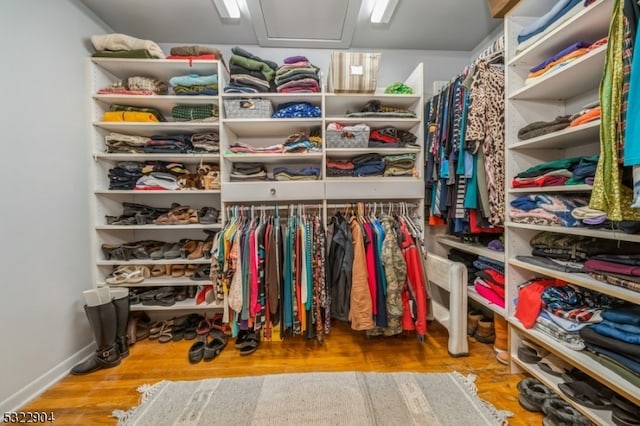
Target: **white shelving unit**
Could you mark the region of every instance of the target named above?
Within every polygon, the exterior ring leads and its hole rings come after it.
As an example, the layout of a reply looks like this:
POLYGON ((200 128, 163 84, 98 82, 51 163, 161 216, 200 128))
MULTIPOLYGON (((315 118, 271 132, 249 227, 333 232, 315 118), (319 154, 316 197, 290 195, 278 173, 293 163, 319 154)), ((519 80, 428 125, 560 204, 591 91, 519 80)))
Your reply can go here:
MULTIPOLYGON (((606 46, 599 47, 556 72, 526 86, 525 81, 530 68, 579 40, 592 43, 607 35, 611 19, 613 0, 597 0, 589 6, 569 15, 568 19, 546 32, 522 51, 517 52, 517 36, 523 27, 550 10, 556 2, 552 0, 523 0, 505 17, 506 89, 506 181, 508 185, 517 173, 535 165, 558 159, 599 154, 600 120, 523 141, 517 138, 518 130, 535 121, 551 121, 557 116, 570 114, 581 110, 582 106, 598 99, 600 81, 604 67, 606 46)), ((506 221, 505 228, 506 287, 508 300, 517 298, 518 286, 530 278, 542 276, 555 277, 576 285, 635 303, 640 303, 640 294, 632 291, 595 280, 583 273, 563 273, 519 260, 517 255, 531 255, 530 239, 539 232, 545 231, 615 240, 640 242, 640 236, 596 229, 532 225, 506 221)), ((584 352, 572 350, 550 337, 533 329, 527 329, 514 317, 515 307, 512 303, 507 309, 510 332, 512 371, 525 371, 550 387, 593 421, 602 425, 611 424, 611 412, 586 408, 565 397, 558 387, 561 380, 518 358, 517 348, 522 340, 533 341, 636 404, 640 404, 638 389, 621 376, 594 360, 584 352)), ((527 193, 564 193, 569 192, 590 193, 591 187, 586 184, 573 187, 558 187, 507 189, 507 209, 512 199, 527 193)))
MULTIPOLYGON (((105 285, 105 279, 116 265, 145 265, 208 264, 210 259, 106 260, 101 251, 102 243, 121 244, 144 240, 175 242, 185 239, 205 239, 205 232, 222 229, 222 224, 154 225, 108 225, 104 215, 119 216, 124 201, 166 208, 175 202, 198 209, 207 206, 219 208, 223 220, 228 205, 290 204, 300 202, 320 206, 325 218, 332 201, 347 203, 359 201, 410 201, 422 217, 424 192, 422 178, 423 160, 423 67, 421 62, 403 82, 414 89, 414 94, 384 94, 382 88, 371 94, 296 93, 270 93, 248 94, 222 93, 226 77, 218 61, 209 61, 91 58, 89 64, 92 84, 90 97, 92 108, 91 129, 93 174, 92 178, 93 224, 94 282, 96 286, 105 285), (326 149, 324 142, 321 151, 304 153, 233 153, 228 149, 232 144, 239 143, 259 147, 281 144, 293 133, 319 128, 325 141, 325 129, 330 122, 353 123, 366 123, 373 129, 392 126, 416 134, 418 148, 401 148, 326 149), (118 162, 173 161, 182 163, 190 171, 202 163, 219 164, 221 173, 221 190, 143 191, 109 189, 108 171, 118 162), (220 136, 220 152, 190 154, 106 153, 104 139, 110 132, 147 137, 158 135, 191 134, 216 130, 220 136), (109 86, 117 80, 133 76, 150 76, 168 82, 171 77, 192 73, 204 75, 218 74, 220 96, 213 96, 141 95, 123 95, 97 94, 98 90, 109 86), (326 158, 348 159, 366 153, 385 155, 411 153, 416 155, 416 176, 408 177, 344 178, 326 178, 326 158), (321 108, 322 116, 315 118, 229 118, 224 107, 224 100, 260 98, 271 100, 275 111, 280 104, 292 102, 307 102, 321 108), (319 180, 238 182, 229 178, 235 163, 263 163, 270 174, 276 166, 301 167, 316 166, 321 172, 319 180), (114 104, 156 108, 170 121, 154 123, 124 122, 103 122, 102 115, 114 104), (196 105, 213 104, 218 106, 220 114, 219 121, 195 122, 170 122, 172 108, 178 105, 196 105), (384 106, 408 109, 416 113, 416 118, 347 118, 347 112, 359 112, 369 100, 378 100, 384 106)), ((128 287, 183 286, 203 284, 208 282, 162 276, 148 278, 139 284, 123 284, 128 287)), ((131 310, 159 311, 217 309, 219 305, 195 305, 192 298, 169 307, 132 305, 131 310)))
MULTIPOLYGON (((210 259, 202 258, 191 260, 181 258, 156 260, 148 259, 106 260, 101 249, 102 243, 119 244, 148 240, 176 243, 183 239, 203 240, 207 238, 205 231, 214 231, 222 228, 220 223, 208 224, 156 225, 152 224, 136 225, 108 225, 104 217, 121 215, 123 202, 135 203, 167 209, 173 203, 190 206, 198 210, 203 207, 214 207, 221 210, 221 190, 165 190, 147 191, 125 190, 109 190, 108 170, 121 162, 165 161, 182 163, 193 174, 199 164, 220 164, 220 155, 208 153, 106 153, 104 137, 111 132, 140 136, 188 134, 211 131, 219 131, 219 122, 171 122, 171 109, 178 105, 194 105, 213 104, 220 107, 219 96, 179 96, 170 92, 166 95, 117 95, 97 94, 98 90, 109 86, 118 80, 134 76, 145 76, 154 77, 167 83, 171 77, 196 73, 202 75, 220 74, 218 61, 208 61, 102 58, 90 58, 89 65, 91 88, 92 122, 91 131, 93 175, 92 180, 93 228, 92 251, 95 259, 94 282, 96 286, 106 285, 106 278, 117 265, 170 265, 185 264, 202 265, 210 263, 210 259), (169 121, 156 123, 121 122, 101 122, 103 113, 113 104, 141 107, 153 107, 160 111, 169 121)), ((183 287, 209 283, 182 277, 176 278, 166 275, 158 277, 151 277, 138 284, 118 284, 130 288, 160 286, 183 287)), ((216 309, 221 307, 214 304, 196 304, 193 299, 188 299, 171 306, 160 306, 132 305, 131 310, 168 312, 175 310, 195 310, 216 309)))

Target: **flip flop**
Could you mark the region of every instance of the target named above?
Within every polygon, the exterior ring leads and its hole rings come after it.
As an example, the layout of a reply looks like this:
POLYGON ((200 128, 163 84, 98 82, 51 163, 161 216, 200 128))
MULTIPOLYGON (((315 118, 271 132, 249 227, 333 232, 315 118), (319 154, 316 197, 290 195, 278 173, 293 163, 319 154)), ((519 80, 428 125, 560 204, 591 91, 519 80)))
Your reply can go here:
POLYGON ((545 356, 549 354, 548 351, 531 343, 523 340, 518 348, 518 358, 523 362, 530 364, 534 364, 538 362, 545 356))
POLYGON ((521 406, 527 410, 533 412, 541 412, 543 404, 546 400, 555 396, 554 392, 536 379, 531 377, 523 378, 517 385, 517 388, 520 394, 519 395, 518 400, 521 406))
POLYGON ((576 381, 572 382, 559 383, 558 388, 571 400, 588 408, 603 410, 612 409, 613 403, 612 405, 611 399, 613 395, 613 392, 603 386, 595 387, 591 384, 585 381, 576 381))

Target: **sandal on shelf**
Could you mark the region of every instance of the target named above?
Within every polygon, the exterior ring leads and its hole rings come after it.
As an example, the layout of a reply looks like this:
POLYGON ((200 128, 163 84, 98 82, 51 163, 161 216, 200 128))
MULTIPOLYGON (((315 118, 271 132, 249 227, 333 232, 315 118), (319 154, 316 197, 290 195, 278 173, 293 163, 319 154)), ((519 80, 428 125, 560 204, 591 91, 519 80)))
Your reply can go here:
POLYGON ((547 350, 527 341, 522 341, 518 349, 518 358, 523 362, 530 364, 534 364, 541 360, 545 356, 549 354, 547 350))
POLYGON ((190 264, 186 266, 186 268, 184 274, 185 277, 190 278, 196 270, 198 266, 197 264, 190 264))
POLYGON ((173 340, 173 335, 172 333, 174 320, 166 320, 164 321, 163 322, 163 327, 158 337, 158 341, 161 343, 167 343, 173 340))
POLYGON ((197 314, 190 314, 187 318, 184 331, 184 336, 183 336, 185 340, 191 340, 197 337, 197 333, 196 331, 199 324, 201 320, 201 316, 197 314))
POLYGON ((207 338, 207 340, 204 349, 204 353, 203 357, 204 361, 209 361, 217 357, 226 346, 228 339, 225 333, 219 330, 210 330, 210 332, 208 336, 212 339, 207 338))
POLYGON ((566 373, 570 370, 571 366, 559 358, 550 353, 542 358, 537 362, 537 366, 542 370, 554 376, 559 377, 566 373))
POLYGON ((561 425, 584 426, 592 426, 593 423, 560 397, 555 396, 546 400, 545 400, 542 406, 542 410, 545 415, 543 422, 544 425, 561 425))
POLYGON ((533 412, 541 412, 544 401, 550 398, 555 397, 555 393, 549 388, 536 379, 531 377, 523 378, 517 385, 517 388, 520 394, 519 393, 518 401, 521 406, 527 410, 533 412))
POLYGON ((165 265, 154 265, 150 272, 152 277, 157 277, 165 275, 166 268, 165 265))
POLYGON ((559 383, 558 387, 562 392, 565 395, 573 401, 588 408, 603 410, 611 409, 613 405, 611 400, 613 396, 613 392, 602 385, 596 386, 586 381, 575 381, 571 382, 559 383))
POLYGON ((210 276, 210 268, 211 268, 210 264, 201 264, 203 265, 199 265, 190 278, 191 280, 200 281, 211 281, 210 276))
POLYGON ((185 264, 174 264, 176 265, 172 265, 171 271, 171 275, 174 279, 175 278, 183 277, 185 272, 186 266, 185 264))

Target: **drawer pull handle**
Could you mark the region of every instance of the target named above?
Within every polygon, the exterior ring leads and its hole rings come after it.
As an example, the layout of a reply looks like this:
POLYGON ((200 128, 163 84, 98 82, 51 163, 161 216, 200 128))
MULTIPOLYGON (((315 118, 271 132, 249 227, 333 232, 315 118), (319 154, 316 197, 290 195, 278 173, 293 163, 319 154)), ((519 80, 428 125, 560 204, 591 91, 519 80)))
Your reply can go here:
POLYGON ((277 194, 276 193, 276 189, 275 188, 271 188, 270 190, 270 194, 273 195, 277 194))

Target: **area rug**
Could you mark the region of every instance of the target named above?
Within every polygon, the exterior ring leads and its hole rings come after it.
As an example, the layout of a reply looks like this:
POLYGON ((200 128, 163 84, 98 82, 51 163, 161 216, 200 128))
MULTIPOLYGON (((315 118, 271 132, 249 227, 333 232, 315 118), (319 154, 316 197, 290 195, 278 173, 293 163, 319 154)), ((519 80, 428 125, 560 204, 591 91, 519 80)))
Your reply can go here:
POLYGON ((379 373, 346 372, 342 373, 318 373, 282 374, 236 378, 215 378, 196 381, 163 381, 151 386, 146 384, 138 389, 142 393, 140 405, 127 411, 113 411, 119 425, 299 425, 434 425, 451 426, 505 425, 511 413, 498 410, 476 396, 475 375, 465 377, 458 373, 379 373))

